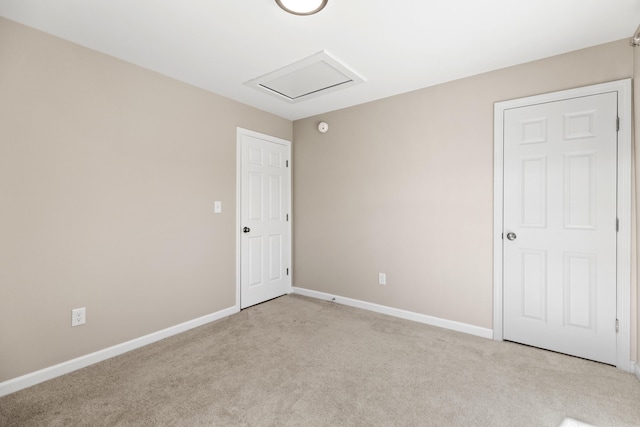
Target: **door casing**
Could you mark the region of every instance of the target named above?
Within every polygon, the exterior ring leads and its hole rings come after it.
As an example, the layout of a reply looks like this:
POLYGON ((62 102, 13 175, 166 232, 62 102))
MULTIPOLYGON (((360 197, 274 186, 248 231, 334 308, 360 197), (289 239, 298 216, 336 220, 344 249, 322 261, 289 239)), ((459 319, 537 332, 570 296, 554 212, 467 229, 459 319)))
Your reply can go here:
POLYGON ((630 292, 631 288, 631 228, 632 176, 632 127, 631 102, 632 98, 631 79, 625 79, 601 84, 494 103, 494 180, 493 271, 493 290, 494 294, 493 325, 494 340, 503 341, 503 227, 503 179, 504 159, 503 155, 504 123, 504 112, 508 109, 610 92, 618 92, 618 115, 620 122, 618 137, 617 176, 617 209, 619 224, 619 231, 617 237, 617 317, 619 326, 616 345, 616 367, 629 372, 633 371, 630 348, 631 338, 630 312, 631 306, 630 292))
MULTIPOLYGON (((237 145, 236 186, 236 299, 235 310, 241 311, 241 266, 242 258, 241 253, 242 221, 242 136, 246 135, 284 145, 288 148, 289 154, 288 158, 291 158, 291 141, 286 140, 239 127, 237 127, 237 145)), ((287 243, 292 250, 292 224, 293 220, 292 209, 292 185, 289 186, 289 193, 287 211, 289 212, 288 231, 289 239, 287 243)), ((292 184, 291 163, 287 169, 289 176, 289 183, 292 184)), ((289 249, 289 258, 284 260, 289 265, 291 265, 292 251, 289 249)), ((287 294, 292 292, 291 280, 287 294)), ((290 276, 293 273, 289 271, 290 276)))

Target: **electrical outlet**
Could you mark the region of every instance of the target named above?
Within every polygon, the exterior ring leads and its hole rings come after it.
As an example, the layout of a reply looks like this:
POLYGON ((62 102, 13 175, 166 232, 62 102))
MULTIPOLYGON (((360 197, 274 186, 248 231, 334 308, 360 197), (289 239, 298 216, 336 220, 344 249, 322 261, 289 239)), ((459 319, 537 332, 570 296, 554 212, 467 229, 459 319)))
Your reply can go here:
POLYGON ((86 323, 86 308, 82 308, 73 309, 72 312, 72 320, 71 325, 72 327, 81 325, 86 323))
POLYGON ((382 285, 386 285, 386 274, 384 273, 379 273, 379 284, 382 285))

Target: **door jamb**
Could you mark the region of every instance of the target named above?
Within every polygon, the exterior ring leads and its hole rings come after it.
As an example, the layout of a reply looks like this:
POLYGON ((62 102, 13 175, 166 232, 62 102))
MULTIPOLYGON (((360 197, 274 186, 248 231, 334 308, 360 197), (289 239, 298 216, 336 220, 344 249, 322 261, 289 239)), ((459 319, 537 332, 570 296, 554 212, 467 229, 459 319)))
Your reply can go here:
MULTIPOLYGON (((242 222, 242 142, 242 136, 246 135, 276 143, 285 145, 288 150, 287 160, 289 161, 289 166, 287 170, 289 183, 289 193, 287 210, 289 214, 288 228, 289 234, 288 244, 289 246, 289 259, 285 260, 290 267, 291 265, 292 255, 292 194, 293 193, 291 151, 291 141, 239 127, 237 127, 236 140, 236 228, 236 289, 235 308, 238 313, 241 309, 241 241, 242 234, 241 230, 242 222)), ((292 292, 291 272, 289 276, 289 286, 288 293, 292 292)))
POLYGON ((618 134, 617 178, 617 210, 620 230, 617 234, 617 317, 620 325, 616 339, 616 364, 619 369, 632 372, 634 364, 631 360, 631 333, 630 316, 631 300, 630 296, 631 284, 631 213, 632 155, 631 78, 617 81, 494 103, 494 213, 493 236, 493 291, 494 295, 493 310, 493 322, 494 340, 503 341, 503 178, 504 160, 503 156, 504 112, 508 109, 610 92, 618 92, 618 116, 620 120, 620 128, 618 134))

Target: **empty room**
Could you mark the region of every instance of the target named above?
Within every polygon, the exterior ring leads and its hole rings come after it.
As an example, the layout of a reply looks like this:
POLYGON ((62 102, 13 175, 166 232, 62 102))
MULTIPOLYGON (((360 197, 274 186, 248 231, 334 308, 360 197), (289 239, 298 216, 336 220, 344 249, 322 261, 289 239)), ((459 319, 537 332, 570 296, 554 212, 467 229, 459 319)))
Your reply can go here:
POLYGON ((0 0, 0 426, 92 425, 529 426, 640 426, 640 294, 638 284, 638 164, 634 132, 639 129, 640 11, 639 0, 441 1, 322 0, 166 1, 138 0, 0 0))

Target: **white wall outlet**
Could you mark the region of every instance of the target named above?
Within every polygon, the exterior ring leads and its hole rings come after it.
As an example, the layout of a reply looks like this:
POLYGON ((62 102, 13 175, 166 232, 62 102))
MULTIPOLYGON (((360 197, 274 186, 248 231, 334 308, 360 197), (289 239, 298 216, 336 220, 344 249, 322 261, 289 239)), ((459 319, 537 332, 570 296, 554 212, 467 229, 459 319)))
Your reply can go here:
POLYGON ((386 274, 384 273, 379 273, 379 284, 382 285, 386 285, 386 274))
POLYGON ((222 212, 222 202, 220 201, 215 201, 214 204, 214 213, 218 214, 222 212))
POLYGON ((72 319, 71 326, 78 326, 86 323, 86 308, 82 307, 84 308, 80 308, 74 309, 72 311, 72 319))

